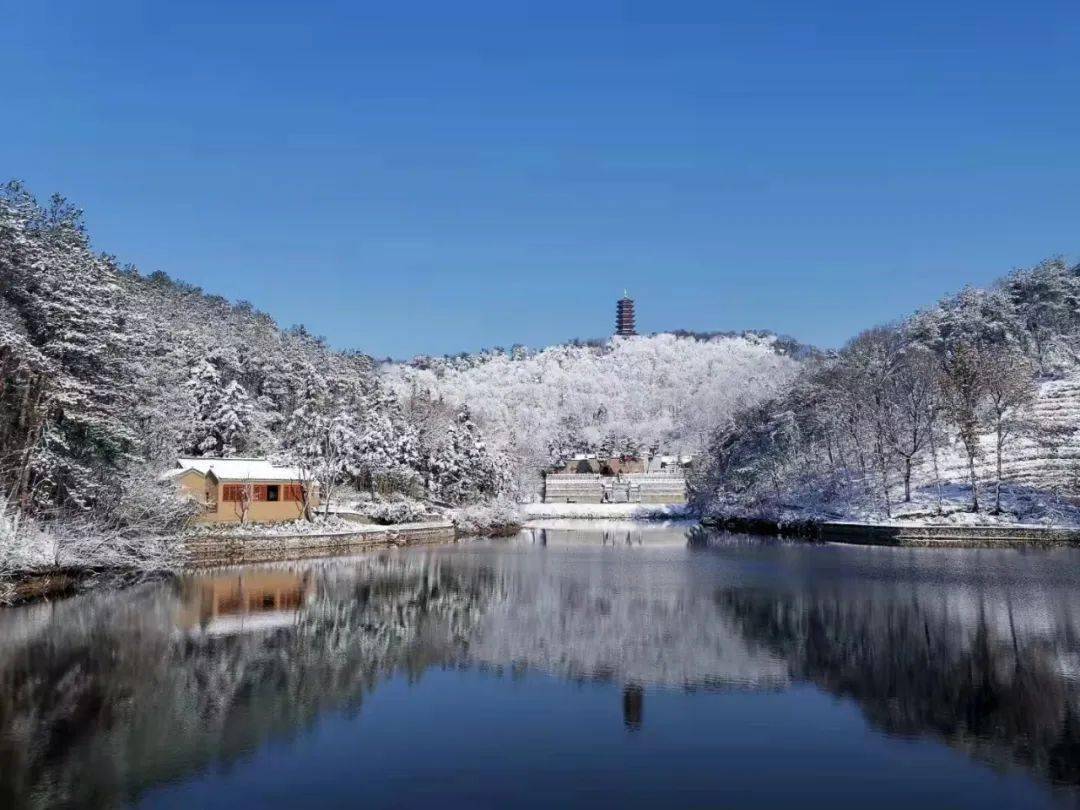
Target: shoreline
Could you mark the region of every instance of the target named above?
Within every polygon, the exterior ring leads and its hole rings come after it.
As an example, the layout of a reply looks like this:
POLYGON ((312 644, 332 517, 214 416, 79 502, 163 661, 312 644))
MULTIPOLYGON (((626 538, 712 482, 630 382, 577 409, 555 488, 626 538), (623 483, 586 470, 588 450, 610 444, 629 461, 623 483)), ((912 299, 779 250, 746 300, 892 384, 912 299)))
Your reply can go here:
POLYGON ((612 521, 650 525, 669 523, 696 524, 708 530, 775 536, 814 543, 917 548, 1046 548, 1080 546, 1080 527, 1027 525, 878 524, 809 520, 788 522, 767 518, 705 516, 699 519, 684 507, 634 510, 618 509, 605 515, 594 505, 551 505, 587 507, 573 510, 549 510, 558 514, 532 514, 527 508, 523 525, 494 526, 475 534, 462 534, 448 521, 385 525, 373 524, 345 532, 281 535, 239 534, 212 534, 185 539, 184 564, 178 569, 148 571, 67 566, 49 570, 20 571, 0 581, 0 608, 71 596, 90 587, 127 585, 217 567, 345 556, 373 550, 450 543, 469 536, 491 538, 510 537, 522 529, 567 522, 603 523, 612 521))
POLYGON ((89 567, 83 568, 68 566, 50 570, 20 571, 0 581, 0 610, 53 599, 63 599, 96 587, 110 587, 121 588, 151 581, 168 579, 177 575, 176 571, 164 569, 147 571, 131 568, 111 568, 89 567))
POLYGON ((1050 547, 1080 545, 1080 526, 1064 526, 981 524, 968 525, 897 523, 890 524, 808 520, 788 522, 767 518, 752 518, 707 516, 701 520, 701 525, 710 529, 771 535, 816 542, 832 542, 853 545, 871 545, 891 547, 986 548, 1050 547))
POLYGON ((361 525, 346 531, 290 534, 236 533, 209 534, 184 539, 185 569, 193 569, 217 566, 299 559, 340 556, 376 548, 406 546, 455 541, 458 536, 454 525, 448 520, 400 524, 382 525, 377 524, 361 525))
MULTIPOLYGON (((66 566, 56 568, 18 571, 0 581, 0 608, 20 605, 36 601, 66 597, 98 585, 124 585, 216 567, 344 556, 373 550, 455 542, 460 536, 449 520, 417 523, 384 525, 372 524, 341 532, 273 534, 210 533, 182 538, 182 562, 175 568, 144 570, 136 568, 114 568, 66 566)), ((503 536, 509 527, 488 527, 484 536, 503 536)))
POLYGON ((223 532, 183 537, 182 563, 175 568, 144 570, 136 568, 114 568, 66 566, 50 569, 22 570, 0 580, 0 609, 42 600, 64 598, 92 587, 105 586, 122 586, 154 579, 162 579, 216 567, 338 557, 378 550, 450 543, 469 537, 495 539, 513 536, 523 529, 523 524, 512 523, 481 526, 470 532, 463 532, 448 521, 424 521, 404 524, 360 524, 346 531, 283 534, 223 532))
POLYGON ((538 520, 562 519, 609 520, 629 520, 648 522, 699 520, 700 516, 686 504, 572 504, 550 503, 526 503, 520 507, 527 523, 538 520))

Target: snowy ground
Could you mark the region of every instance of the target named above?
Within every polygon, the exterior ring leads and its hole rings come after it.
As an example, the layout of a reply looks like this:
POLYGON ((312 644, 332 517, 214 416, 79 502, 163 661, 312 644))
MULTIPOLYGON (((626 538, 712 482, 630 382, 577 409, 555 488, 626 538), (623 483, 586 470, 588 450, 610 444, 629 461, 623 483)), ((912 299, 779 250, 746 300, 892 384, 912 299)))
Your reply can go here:
POLYGON ((892 503, 891 515, 887 517, 880 500, 840 503, 832 502, 822 503, 807 499, 808 505, 785 503, 778 508, 772 503, 764 503, 755 508, 747 508, 734 504, 718 504, 714 514, 721 518, 760 519, 789 524, 808 522, 841 522, 873 525, 1014 526, 1044 526, 1067 527, 1080 526, 1080 505, 1047 491, 1021 486, 1003 486, 1001 514, 993 514, 993 491, 991 487, 979 487, 980 510, 977 514, 970 511, 970 486, 951 483, 942 485, 940 494, 935 486, 926 486, 913 490, 911 502, 892 503))
POLYGON ((329 515, 317 514, 312 521, 300 520, 269 524, 207 524, 190 527, 185 533, 186 537, 279 536, 345 534, 434 523, 452 523, 459 534, 486 534, 517 529, 524 519, 516 504, 506 501, 495 501, 451 509, 435 507, 421 502, 402 499, 394 501, 352 504, 343 503, 331 504, 329 515))
POLYGON ((695 514, 685 505, 598 504, 553 504, 531 503, 521 507, 527 519, 568 518, 596 520, 622 519, 627 520, 684 520, 696 518, 695 514))
POLYGON ((1068 526, 1080 525, 1080 507, 1050 492, 1019 486, 1009 486, 1002 489, 1002 513, 993 515, 993 491, 989 487, 980 490, 981 509, 979 513, 970 512, 970 486, 950 484, 942 487, 940 505, 935 487, 925 487, 914 492, 911 503, 894 504, 892 519, 880 522, 903 524, 917 524, 1026 526, 1041 525, 1068 526))
POLYGON ((220 524, 205 524, 193 526, 185 531, 186 537, 225 536, 288 536, 318 534, 354 533, 365 526, 333 514, 326 516, 319 514, 312 521, 300 520, 276 523, 220 524))

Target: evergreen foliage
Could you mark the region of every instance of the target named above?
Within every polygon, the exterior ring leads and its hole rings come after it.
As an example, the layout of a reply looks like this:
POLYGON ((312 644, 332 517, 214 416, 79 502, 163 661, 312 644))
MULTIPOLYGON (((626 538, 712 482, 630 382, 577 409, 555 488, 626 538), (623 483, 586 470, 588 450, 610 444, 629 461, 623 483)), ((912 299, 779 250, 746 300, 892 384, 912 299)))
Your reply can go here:
POLYGON ((42 511, 99 511, 117 496, 118 483, 138 470, 150 477, 171 465, 179 454, 203 456, 270 455, 314 468, 326 494, 340 483, 415 491, 427 480, 432 490, 418 494, 459 503, 488 494, 506 482, 503 457, 489 453, 476 425, 455 422, 458 410, 438 402, 427 403, 428 420, 439 416, 453 428, 444 436, 415 424, 408 409, 379 381, 373 361, 363 354, 335 352, 300 326, 285 331, 245 301, 234 305, 158 272, 146 276, 92 251, 80 212, 58 196, 42 207, 20 183, 9 183, 0 194, 0 488, 23 509, 42 511))

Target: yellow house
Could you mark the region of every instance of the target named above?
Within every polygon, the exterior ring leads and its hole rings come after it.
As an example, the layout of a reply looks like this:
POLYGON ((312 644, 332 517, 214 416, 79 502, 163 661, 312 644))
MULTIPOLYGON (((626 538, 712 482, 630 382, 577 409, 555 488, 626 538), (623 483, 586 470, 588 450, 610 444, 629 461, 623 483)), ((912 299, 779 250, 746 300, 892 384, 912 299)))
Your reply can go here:
POLYGON ((304 479, 299 468, 278 466, 260 458, 180 458, 176 469, 166 474, 203 508, 195 520, 213 523, 237 523, 242 522, 265 523, 291 521, 303 516, 305 491, 310 486, 309 506, 313 509, 318 505, 317 485, 304 479))

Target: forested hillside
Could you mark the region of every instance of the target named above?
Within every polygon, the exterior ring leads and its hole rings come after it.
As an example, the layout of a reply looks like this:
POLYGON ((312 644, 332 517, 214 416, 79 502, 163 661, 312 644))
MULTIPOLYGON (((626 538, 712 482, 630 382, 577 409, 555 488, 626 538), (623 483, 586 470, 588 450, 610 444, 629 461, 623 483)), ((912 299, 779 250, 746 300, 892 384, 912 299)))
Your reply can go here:
POLYGON ((784 394, 743 412, 713 435, 708 453, 697 474, 695 500, 700 509, 722 515, 790 519, 832 517, 886 519, 904 516, 931 520, 951 514, 954 520, 984 520, 987 512, 1003 520, 1074 521, 1080 457, 1080 268, 1057 258, 1011 274, 988 290, 969 288, 899 323, 865 331, 836 353, 811 360, 784 394))
POLYGON ((534 486, 536 472, 577 452, 628 453, 657 450, 695 454, 704 449, 712 432, 740 411, 780 394, 795 376, 807 348, 769 334, 749 333, 737 335, 689 335, 659 334, 647 337, 619 338, 592 344, 566 344, 535 351, 517 348, 449 358, 420 357, 407 364, 389 364, 382 367, 384 378, 403 399, 420 395, 471 408, 474 418, 496 447, 514 459, 523 487, 534 486))
POLYGON ((999 513, 1006 519, 1072 518, 1080 461, 1080 270, 1058 259, 1012 274, 989 290, 968 289, 902 322, 869 330, 835 353, 822 354, 766 333, 703 335, 667 334, 449 357, 377 365, 364 354, 337 352, 299 326, 286 331, 247 303, 231 303, 158 273, 148 275, 93 251, 79 211, 59 197, 42 206, 20 184, 8 184, 0 195, 0 480, 10 507, 46 515, 95 514, 120 522, 153 512, 163 498, 156 476, 180 455, 266 455, 304 465, 329 493, 338 485, 410 495, 456 505, 536 486, 538 471, 577 452, 670 452, 696 455, 695 502, 702 510, 728 515, 885 518, 966 511, 999 513))
POLYGON ((115 512, 118 520, 143 511, 161 496, 153 482, 180 455, 270 455, 305 465, 330 490, 334 484, 389 488, 452 503, 468 502, 504 491, 508 481, 503 460, 489 451, 465 408, 450 408, 419 395, 402 401, 380 383, 371 360, 362 354, 335 352, 302 328, 284 329, 246 303, 233 304, 157 273, 149 275, 92 251, 80 212, 58 196, 42 207, 22 185, 12 183, 0 193, 0 481, 9 503, 39 513, 115 512))

